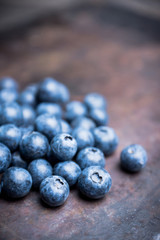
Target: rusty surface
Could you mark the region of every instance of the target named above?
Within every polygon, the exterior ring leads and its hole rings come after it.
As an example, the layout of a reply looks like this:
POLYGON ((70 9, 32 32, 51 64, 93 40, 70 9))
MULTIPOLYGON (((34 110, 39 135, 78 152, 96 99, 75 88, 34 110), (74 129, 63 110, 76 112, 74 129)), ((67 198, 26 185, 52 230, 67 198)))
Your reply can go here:
POLYGON ((160 233, 160 134, 160 47, 159 22, 148 18, 144 18, 122 10, 110 7, 106 8, 102 7, 84 7, 79 10, 75 9, 62 15, 61 19, 55 20, 51 17, 32 26, 6 35, 0 42, 0 75, 10 75, 18 79, 22 88, 29 83, 38 81, 45 76, 51 75, 68 85, 74 99, 82 99, 87 92, 98 91, 106 96, 109 103, 110 125, 115 128, 120 138, 120 144, 118 150, 113 156, 106 159, 106 168, 112 176, 113 184, 111 191, 104 199, 96 201, 90 201, 81 197, 76 189, 71 190, 69 198, 64 206, 54 209, 47 208, 40 200, 38 192, 32 192, 26 197, 18 201, 9 201, 0 198, 0 240, 25 240, 32 239, 36 240, 69 239, 115 240, 134 239, 157 240, 160 233), (128 174, 122 171, 119 166, 119 154, 123 147, 132 143, 138 143, 143 145, 147 150, 149 158, 146 168, 140 174, 128 174))

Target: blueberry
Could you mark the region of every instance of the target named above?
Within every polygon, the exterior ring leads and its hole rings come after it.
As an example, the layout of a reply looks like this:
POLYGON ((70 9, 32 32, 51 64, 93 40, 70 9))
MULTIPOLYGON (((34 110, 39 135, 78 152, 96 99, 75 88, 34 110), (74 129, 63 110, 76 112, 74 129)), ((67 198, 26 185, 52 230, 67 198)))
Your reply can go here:
POLYGON ((25 90, 19 95, 18 102, 22 105, 31 105, 29 106, 35 107, 36 105, 36 94, 31 90, 25 90))
POLYGON ((43 201, 48 205, 52 207, 56 207, 62 205, 67 199, 69 195, 69 186, 65 179, 63 177, 59 176, 50 176, 52 177, 48 177, 41 182, 40 189, 40 194, 43 201))
POLYGON ((43 82, 40 85, 38 93, 38 100, 41 102, 58 102, 59 100, 59 83, 54 79, 50 77, 46 78, 45 78, 43 82))
POLYGON ((105 165, 105 160, 103 152, 97 148, 93 147, 86 147, 86 148, 81 150, 78 154, 76 158, 76 161, 81 168, 82 170, 88 167, 93 166, 99 166, 104 167, 105 165))
POLYGON ((61 131, 63 133, 69 133, 69 135, 72 131, 72 129, 68 123, 68 122, 62 119, 60 119, 61 131))
POLYGON ((18 128, 13 124, 5 124, 0 127, 0 142, 1 142, 7 146, 10 150, 12 152, 13 152, 18 148, 21 138, 21 132, 19 128, 18 128))
POLYGON ((68 183, 70 187, 76 184, 77 181, 80 174, 81 174, 81 170, 80 168, 75 162, 71 161, 67 161, 65 162, 61 162, 56 164, 53 169, 53 174, 55 175, 62 176, 68 183))
POLYGON ((53 140, 51 139, 57 134, 61 132, 61 126, 59 121, 55 116, 48 114, 43 114, 41 115, 36 118, 35 125, 36 130, 40 132, 46 136, 49 140, 53 140))
POLYGON ((35 159, 44 158, 46 155, 48 151, 49 145, 47 138, 45 136, 38 132, 34 131, 35 132, 31 132, 23 136, 23 137, 20 143, 20 153, 22 157, 28 161, 34 160, 35 159))
POLYGON ((7 171, 3 174, 2 183, 2 190, 5 194, 6 195, 11 198, 16 198, 14 199, 20 198, 26 196, 29 192, 32 186, 32 180, 31 176, 27 170, 22 168, 16 167, 10 167, 10 168, 6 170, 7 171))
POLYGON ((85 116, 87 114, 87 110, 84 104, 78 101, 73 101, 69 103, 66 106, 66 116, 65 116, 68 121, 73 121, 75 118, 85 116))
POLYGON ((108 124, 108 115, 105 110, 101 109, 91 109, 91 111, 89 113, 90 118, 95 122, 97 126, 102 126, 108 124))
POLYGON ((25 90, 27 91, 31 91, 32 93, 36 95, 38 91, 39 85, 38 83, 33 83, 35 84, 28 85, 25 90))
POLYGON ((104 126, 99 126, 101 127, 98 127, 93 130, 93 134, 95 139, 95 146, 101 150, 107 156, 112 154, 116 149, 119 141, 117 136, 115 132, 112 128, 104 126))
POLYGON ((71 125, 73 128, 80 127, 84 129, 91 130, 93 130, 96 126, 95 122, 91 119, 86 117, 79 117, 75 119, 74 119, 71 124, 71 125))
POLYGON ((12 89, 2 89, 0 92, 0 103, 8 103, 16 101, 18 98, 18 94, 16 90, 12 89))
POLYGON ((19 152, 14 152, 12 155, 12 157, 11 166, 24 168, 27 169, 28 164, 27 163, 24 159, 23 160, 19 152))
POLYGON ((1 104, 0 107, 0 125, 6 124, 8 123, 12 123, 18 126, 22 124, 23 118, 22 114, 22 110, 21 108, 17 103, 13 102, 14 103, 9 103, 1 104))
POLYGON ((5 144, 0 143, 0 174, 4 172, 9 166, 11 162, 11 153, 7 146, 3 145, 5 144))
POLYGON ((18 85, 14 79, 10 77, 2 77, 4 78, 0 79, 0 89, 10 89, 14 90, 18 89, 18 85))
POLYGON ((37 189, 40 185, 43 180, 47 177, 48 177, 52 175, 52 165, 51 167, 50 163, 43 159, 36 159, 38 160, 34 160, 29 164, 28 169, 28 170, 30 173, 31 174, 33 183, 32 182, 33 187, 37 189))
POLYGON ((43 102, 44 103, 40 103, 37 107, 37 111, 36 109, 37 115, 39 115, 47 113, 55 116, 56 117, 61 118, 62 116, 62 111, 61 107, 57 104, 53 103, 49 103, 43 102))
POLYGON ((56 157, 61 161, 67 161, 72 159, 75 155, 77 151, 77 143, 75 139, 70 135, 65 133, 63 133, 55 136, 51 142, 50 147, 51 145, 51 150, 56 157))
POLYGON ((59 84, 59 101, 60 103, 64 103, 68 102, 70 98, 70 94, 68 89, 64 84, 60 83, 59 84))
POLYGON ((80 150, 86 147, 93 146, 94 146, 94 138, 92 133, 88 130, 81 128, 75 128, 72 133, 72 136, 76 139, 78 148, 78 150, 80 150))
POLYGON ((133 144, 128 146, 122 150, 120 158, 121 160, 121 166, 126 170, 130 172, 137 172, 144 168, 147 162, 147 154, 145 150, 142 146, 137 144, 133 144))
POLYGON ((20 131, 21 131, 21 135, 22 137, 27 134, 32 133, 30 132, 34 131, 34 126, 32 125, 28 125, 30 126, 23 126, 19 127, 20 131))
POLYGON ((89 94, 85 96, 84 101, 85 104, 89 110, 96 108, 102 109, 106 109, 107 103, 106 104, 106 100, 101 94, 95 93, 89 93, 89 94))
POLYGON ((90 166, 92 167, 85 168, 82 172, 78 180, 78 187, 82 194, 83 194, 89 198, 94 199, 98 199, 104 197, 104 196, 110 189, 112 184, 112 180, 110 174, 104 169, 100 167, 96 166, 90 166))
POLYGON ((22 108, 23 123, 23 126, 28 126, 33 124, 36 117, 35 111, 34 110, 31 106, 27 105, 23 105, 22 108))

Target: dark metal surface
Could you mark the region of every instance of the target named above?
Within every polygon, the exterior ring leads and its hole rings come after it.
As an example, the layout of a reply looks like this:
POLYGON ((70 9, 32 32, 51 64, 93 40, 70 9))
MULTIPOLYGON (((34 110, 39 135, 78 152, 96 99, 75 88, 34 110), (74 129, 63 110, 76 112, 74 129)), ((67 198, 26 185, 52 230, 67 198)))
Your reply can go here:
POLYGON ((18 201, 9 201, 0 198, 0 240, 25 240, 32 239, 36 240, 69 239, 115 240, 134 239, 157 240, 160 233, 160 140, 160 61, 159 22, 123 11, 119 9, 101 7, 101 8, 74 10, 65 14, 61 20, 55 22, 50 18, 34 26, 8 36, 6 41, 1 39, 0 50, 0 75, 10 75, 18 79, 22 87, 29 83, 38 81, 45 76, 51 75, 68 85, 74 99, 82 99, 87 92, 96 91, 105 95, 109 103, 110 125, 115 128, 120 139, 120 144, 118 150, 113 156, 106 159, 106 168, 111 174, 113 181, 113 185, 110 192, 104 199, 96 201, 90 201, 81 197, 76 189, 71 190, 69 198, 64 206, 53 209, 47 208, 40 200, 38 192, 32 192, 25 198, 18 201), (146 148, 149 158, 146 168, 140 174, 128 174, 122 171, 119 166, 119 157, 122 147, 132 143, 140 143, 146 148))

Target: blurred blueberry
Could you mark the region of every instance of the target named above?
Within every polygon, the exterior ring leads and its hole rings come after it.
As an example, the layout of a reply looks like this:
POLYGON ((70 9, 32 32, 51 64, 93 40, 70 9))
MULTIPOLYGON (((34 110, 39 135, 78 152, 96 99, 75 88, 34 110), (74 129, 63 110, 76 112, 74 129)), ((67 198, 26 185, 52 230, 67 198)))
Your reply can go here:
POLYGON ((68 89, 64 84, 60 83, 59 84, 59 102, 61 103, 65 103, 69 101, 70 99, 70 94, 68 89))
POLYGON ((27 170, 22 168, 16 167, 9 167, 3 175, 2 191, 9 197, 12 198, 16 198, 14 199, 20 198, 26 196, 29 192, 32 186, 32 180, 31 176, 27 170))
POLYGON ((81 150, 78 154, 76 158, 77 165, 78 164, 81 168, 82 170, 86 168, 86 167, 95 166, 99 166, 104 167, 105 165, 105 160, 103 152, 99 149, 94 147, 86 147, 86 148, 81 150))
POLYGON ((132 172, 137 172, 144 168, 147 162, 147 154, 145 150, 142 146, 137 144, 132 144, 134 145, 130 145, 123 149, 123 151, 121 153, 121 158, 120 156, 121 162, 121 166, 126 170, 132 172))
POLYGON ((66 106, 66 114, 65 116, 68 121, 72 121, 78 117, 81 117, 86 115, 87 114, 87 110, 84 104, 78 101, 73 101, 69 103, 66 106))
POLYGON ((102 109, 106 109, 107 104, 106 101, 105 97, 100 94, 96 93, 90 93, 86 95, 84 99, 84 102, 88 109, 90 110, 95 108, 102 109))
POLYGON ((13 103, 9 103, 1 104, 0 107, 0 125, 6 124, 8 123, 12 123, 18 126, 22 124, 23 120, 22 111, 21 107, 16 103, 14 101, 13 103))
POLYGON ((27 162, 23 159, 22 158, 19 152, 14 152, 12 155, 12 157, 11 166, 25 168, 26 169, 28 165, 27 162))
POLYGON ((9 166, 11 162, 11 153, 8 147, 1 143, 0 144, 0 174, 6 171, 6 170, 9 166))
POLYGON ((75 155, 77 151, 77 143, 75 139, 70 135, 65 133, 63 133, 55 136, 51 142, 51 145, 50 143, 52 153, 61 161, 67 161, 72 159, 75 155))
POLYGON ((37 111, 36 109, 37 115, 45 114, 45 113, 53 115, 56 117, 61 118, 62 116, 62 110, 60 106, 58 104, 54 103, 48 103, 44 102, 40 103, 37 107, 37 111))
POLYGON ((107 156, 112 154, 116 149, 119 141, 117 136, 114 130, 114 129, 111 128, 106 126, 102 126, 98 127, 93 130, 93 134, 95 139, 95 146, 101 150, 107 156))
POLYGON ((35 126, 36 130, 40 132, 46 136, 49 140, 50 141, 51 141, 53 137, 57 134, 61 132, 61 126, 59 121, 60 120, 55 117, 55 116, 48 114, 43 114, 39 116, 38 116, 35 121, 35 126))
POLYGON ((31 106, 27 105, 24 105, 20 108, 22 109, 23 121, 23 126, 28 126, 33 124, 36 117, 36 115, 34 110, 31 106))
POLYGON ((67 199, 69 195, 69 186, 67 182, 63 177, 59 176, 51 176, 46 178, 41 182, 40 189, 40 194, 43 201, 48 205, 52 207, 56 207, 62 205, 67 199))
POLYGON ((0 127, 0 142, 1 142, 7 146, 10 150, 12 152, 13 152, 18 148, 21 138, 21 133, 20 129, 13 124, 5 124, 0 127))
POLYGON ((49 148, 49 144, 47 139, 45 136, 38 132, 34 131, 35 132, 31 132, 23 136, 23 137, 20 143, 20 153, 22 157, 23 158, 28 161, 31 161, 35 159, 44 158, 47 154, 49 148))
POLYGON ((18 100, 18 102, 22 105, 29 105, 33 107, 37 106, 36 105, 36 94, 31 90, 24 90, 24 91, 20 93, 18 100))
POLYGON ((50 163, 43 159, 36 159, 38 160, 34 160, 29 164, 28 168, 28 172, 29 171, 32 177, 33 184, 32 184, 34 188, 38 189, 40 185, 43 180, 47 177, 51 176, 52 174, 52 165, 51 167, 50 163))
POLYGON ((86 147, 93 146, 94 146, 94 138, 92 133, 88 130, 81 128, 75 128, 72 133, 72 136, 76 139, 78 148, 78 150, 80 150, 86 147))
POLYGON ((10 89, 15 90, 13 89, 17 90, 18 88, 18 84, 17 83, 13 78, 9 77, 4 77, 0 79, 0 89, 10 89))
POLYGON ((98 199, 104 197, 107 192, 109 192, 110 189, 112 184, 112 180, 110 174, 104 169, 98 166, 90 166, 92 167, 85 168, 82 172, 78 180, 78 187, 82 194, 83 194, 89 198, 94 199, 98 199))
POLYGON ((62 119, 60 119, 61 128, 61 132, 64 133, 69 133, 69 135, 72 131, 72 129, 68 123, 68 122, 62 119))
POLYGON ((2 89, 0 92, 0 103, 10 103, 16 101, 18 98, 18 94, 16 90, 12 89, 2 89))
POLYGON ((71 124, 72 127, 74 128, 78 127, 89 130, 93 130, 96 126, 96 125, 92 119, 85 117, 79 117, 75 119, 74 119, 71 124))
POLYGON ((67 161, 65 162, 61 162, 56 164, 53 169, 53 174, 55 175, 62 176, 68 183, 70 187, 76 184, 77 181, 80 174, 81 174, 81 170, 80 168, 75 162, 71 161, 67 161))
POLYGON ((38 91, 39 85, 38 83, 33 83, 35 84, 28 85, 25 90, 28 91, 30 91, 36 95, 38 91))
POLYGON ((108 124, 108 115, 105 110, 101 109, 92 109, 89 113, 90 118, 95 122, 97 126, 102 126, 108 124))

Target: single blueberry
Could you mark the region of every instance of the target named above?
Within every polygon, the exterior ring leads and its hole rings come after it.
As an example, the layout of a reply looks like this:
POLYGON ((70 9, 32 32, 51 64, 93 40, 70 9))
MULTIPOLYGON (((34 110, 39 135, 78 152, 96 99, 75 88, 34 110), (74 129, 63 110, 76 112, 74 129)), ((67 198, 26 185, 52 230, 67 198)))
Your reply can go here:
POLYGON ((63 177, 59 176, 50 176, 52 177, 48 177, 41 182, 40 189, 40 194, 43 201, 48 205, 52 207, 56 207, 62 205, 67 199, 69 195, 70 189, 69 191, 69 186, 67 182, 63 177))
POLYGON ((0 174, 4 172, 5 172, 5 171, 9 166, 11 162, 11 153, 8 147, 1 143, 0 144, 0 174))
POLYGON ((0 103, 10 103, 16 101, 18 98, 18 94, 16 90, 12 89, 2 89, 0 92, 0 103))
POLYGON ((39 85, 38 83, 34 83, 32 84, 27 86, 25 90, 28 91, 30 91, 36 95, 38 91, 39 85))
POLYGON ((37 115, 45 114, 45 113, 53 115, 56 117, 61 118, 62 116, 62 110, 60 106, 61 105, 59 105, 55 103, 49 103, 44 102, 40 103, 37 107, 37 111, 36 109, 37 115))
POLYGON ((92 133, 88 130, 81 128, 75 128, 72 133, 72 136, 76 139, 78 148, 78 150, 84 149, 85 147, 94 146, 94 138, 92 133))
POLYGON ((29 192, 32 186, 32 178, 29 172, 25 169, 17 167, 9 167, 3 175, 2 184, 2 190, 5 194, 6 195, 11 198, 16 198, 14 199, 20 198, 26 196, 29 192))
POLYGON ((48 151, 49 145, 48 141, 46 137, 40 133, 35 131, 33 131, 23 136, 21 141, 20 142, 20 153, 22 157, 23 158, 28 161, 31 161, 35 159, 44 158, 46 155, 48 151))
POLYGON ((122 150, 120 158, 121 162, 121 166, 126 170, 130 172, 137 172, 144 168, 147 162, 147 155, 146 151, 142 146, 137 144, 133 144, 128 146, 122 150))
POLYGON ((66 106, 66 112, 65 116, 68 121, 73 121, 75 118, 85 116, 87 114, 87 110, 85 105, 82 103, 78 101, 73 101, 69 103, 66 106))
POLYGON ((76 158, 77 165, 78 164, 81 168, 82 170, 88 167, 93 166, 99 166, 104 167, 105 165, 105 160, 103 152, 99 149, 94 147, 86 147, 86 148, 81 150, 78 154, 76 158))
POLYGON ((108 115, 104 109, 91 109, 89 113, 90 118, 95 122, 97 126, 102 126, 108 124, 108 115))
POLYGON ((46 136, 49 140, 50 141, 51 141, 53 137, 57 134, 61 132, 61 126, 59 120, 60 119, 58 119, 53 115, 47 114, 43 114, 39 116, 38 116, 35 121, 35 126, 36 130, 40 132, 46 136))
POLYGON ((18 84, 17 83, 13 78, 9 77, 4 77, 0 79, 0 89, 10 89, 14 90, 18 89, 18 84))
POLYGON ((28 126, 33 124, 36 117, 36 115, 34 110, 31 106, 27 105, 24 105, 20 108, 22 108, 23 124, 23 126, 28 126))
POLYGON ((36 105, 36 95, 32 90, 28 90, 28 89, 20 93, 18 100, 18 102, 22 105, 29 105, 33 107, 37 106, 36 105))
POLYGON ((74 119, 71 124, 72 127, 74 128, 79 127, 89 130, 93 130, 96 126, 95 122, 91 119, 86 117, 79 117, 75 119, 74 119))
POLYGON ((59 82, 54 79, 50 77, 46 77, 48 78, 45 78, 43 82, 40 84, 38 94, 38 100, 41 102, 58 102, 59 100, 59 82))
POLYGON ((82 172, 78 180, 78 187, 82 194, 83 194, 89 198, 94 199, 98 199, 104 197, 107 192, 109 192, 110 189, 112 184, 112 180, 110 174, 104 169, 98 166, 90 166, 92 167, 85 168, 82 172))
POLYGON ((69 101, 70 99, 70 94, 68 89, 64 84, 60 83, 59 84, 59 102, 61 103, 65 103, 69 101))
POLYGON ((100 94, 96 93, 90 93, 86 95, 84 99, 84 102, 88 109, 90 110, 96 108, 102 109, 106 109, 107 104, 106 101, 105 97, 100 94))
POLYGON ((32 182, 33 180, 32 186, 37 189, 40 185, 43 180, 47 177, 51 176, 52 174, 52 167, 49 162, 43 159, 36 159, 38 160, 34 160, 29 164, 28 168, 28 172, 29 171, 32 177, 32 182))
POLYGON ((115 132, 112 128, 104 126, 99 126, 101 127, 98 127, 93 130, 93 134, 95 139, 95 146, 101 150, 107 156, 112 154, 116 149, 119 141, 117 136, 115 132))
POLYGON ((1 104, 0 107, 0 125, 6 124, 8 123, 12 123, 18 126, 22 124, 23 120, 22 111, 21 107, 16 103, 14 101, 13 103, 9 103, 1 104))
POLYGON ((13 124, 5 124, 0 127, 0 142, 1 142, 7 146, 10 150, 12 152, 13 152, 18 148, 21 138, 21 130, 13 124))
POLYGON ((63 134, 58 134, 52 139, 51 144, 50 143, 52 153, 61 161, 67 161, 72 159, 75 155, 77 151, 77 143, 75 139, 70 135, 65 133, 61 133, 63 134))
POLYGON ((27 163, 24 159, 23 160, 19 152, 14 152, 12 155, 12 157, 11 166, 24 168, 27 169, 28 164, 27 163))
POLYGON ((72 129, 68 122, 62 119, 58 120, 60 121, 61 128, 61 132, 64 133, 68 133, 69 135, 72 131, 72 129))
POLYGON ((75 162, 71 161, 67 161, 65 162, 61 162, 56 164, 53 169, 53 174, 55 175, 62 176, 68 183, 70 187, 76 184, 77 181, 80 174, 81 174, 81 170, 80 168, 75 162))

